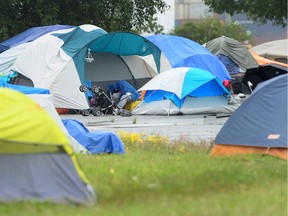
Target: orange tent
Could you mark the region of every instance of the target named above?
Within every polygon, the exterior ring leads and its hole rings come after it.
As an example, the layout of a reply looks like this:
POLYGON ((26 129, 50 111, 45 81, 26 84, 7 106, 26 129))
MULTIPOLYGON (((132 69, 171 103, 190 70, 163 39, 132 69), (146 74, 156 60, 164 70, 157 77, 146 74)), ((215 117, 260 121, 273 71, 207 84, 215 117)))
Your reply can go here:
POLYGON ((274 61, 263 57, 257 54, 254 51, 250 50, 249 51, 259 65, 274 64, 280 65, 286 67, 288 67, 288 64, 287 64, 280 62, 274 61))

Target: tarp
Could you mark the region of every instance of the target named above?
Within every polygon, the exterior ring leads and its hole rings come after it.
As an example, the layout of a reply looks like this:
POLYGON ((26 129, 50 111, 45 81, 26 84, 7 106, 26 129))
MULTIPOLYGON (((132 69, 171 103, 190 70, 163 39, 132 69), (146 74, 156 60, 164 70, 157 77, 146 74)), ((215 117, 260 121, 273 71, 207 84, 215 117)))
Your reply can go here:
POLYGON ((0 119, 0 179, 0 202, 25 201, 50 201, 58 203, 72 203, 77 204, 90 205, 95 202, 95 195, 93 189, 89 184, 83 172, 80 168, 68 139, 50 115, 33 100, 20 92, 6 88, 0 88, 0 108, 1 112, 0 119))
MULTIPOLYGON (((240 106, 232 115, 224 125, 216 137, 215 141, 216 145, 236 146, 266 148, 265 154, 269 153, 269 149, 277 148, 286 151, 286 160, 287 158, 287 91, 287 83, 288 75, 281 75, 259 84, 249 98, 243 102, 240 106)), ((237 152, 233 153, 237 155, 237 152)))
POLYGON ((193 67, 198 68, 209 71, 214 75, 221 80, 219 81, 230 80, 231 78, 227 70, 220 60, 218 59, 205 48, 199 44, 191 40, 179 36, 167 35, 153 35, 145 37, 149 40, 161 49, 161 50, 165 55, 171 64, 172 68, 181 67, 193 67))
POLYGON ((74 28, 73 26, 65 25, 51 25, 47 26, 43 26, 35 27, 28 29, 25 31, 5 41, 0 43, 0 53, 4 52, 4 51, 21 44, 33 41, 39 37, 48 33, 51 32, 62 29, 69 29, 74 28))
POLYGON ((131 92, 131 97, 133 101, 137 101, 139 99, 140 95, 140 93, 131 85, 127 82, 123 80, 120 80, 114 83, 110 83, 112 84, 107 85, 106 89, 107 91, 113 93, 118 92, 122 93, 120 94, 120 98, 125 94, 129 92, 130 94, 131 92))
POLYGON ((124 154, 125 150, 124 145, 116 133, 108 131, 94 131, 90 132, 82 123, 76 120, 72 119, 64 119, 62 121, 64 125, 67 129, 70 135, 72 136, 82 145, 90 152, 94 154, 112 153, 117 154, 124 154))
POLYGON ((288 62, 288 54, 287 50, 288 46, 288 41, 287 39, 283 39, 281 40, 277 40, 264 43, 258 45, 251 48, 250 50, 254 51, 257 54, 263 57, 273 60, 281 62, 286 63, 288 62))
POLYGON ((13 89, 17 91, 21 92, 25 94, 50 94, 49 90, 48 89, 38 88, 31 87, 18 85, 10 84, 6 82, 0 77, 0 87, 8 88, 13 89))
MULTIPOLYGON (((248 50, 246 46, 242 44, 238 41, 232 38, 226 37, 227 36, 223 36, 216 38, 209 41, 205 44, 203 46, 207 48, 210 52, 222 60, 222 55, 227 57, 232 60, 235 64, 241 68, 242 69, 237 72, 234 68, 229 68, 229 64, 224 66, 228 67, 227 68, 230 74, 235 74, 241 72, 245 72, 247 69, 252 68, 258 67, 258 64, 248 50)), ((224 61, 223 62, 225 65, 224 61)))

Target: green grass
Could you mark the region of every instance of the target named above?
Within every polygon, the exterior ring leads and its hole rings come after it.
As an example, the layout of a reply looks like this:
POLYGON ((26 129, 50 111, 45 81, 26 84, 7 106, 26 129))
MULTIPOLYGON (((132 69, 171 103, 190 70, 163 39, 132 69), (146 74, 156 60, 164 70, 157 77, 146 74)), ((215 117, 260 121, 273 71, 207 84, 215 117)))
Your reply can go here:
POLYGON ((194 144, 183 140, 168 144, 166 140, 159 137, 137 137, 138 141, 131 142, 130 138, 122 137, 128 152, 124 155, 78 155, 80 165, 97 193, 97 202, 93 207, 81 206, 68 206, 49 203, 32 203, 28 202, 4 204, 0 205, 0 215, 33 216, 89 215, 145 216, 149 215, 154 216, 179 216, 194 215, 198 216, 237 215, 253 216, 257 215, 266 216, 274 215, 281 216, 287 216, 287 161, 269 156, 251 155, 220 158, 210 158, 207 152, 207 143, 194 144))

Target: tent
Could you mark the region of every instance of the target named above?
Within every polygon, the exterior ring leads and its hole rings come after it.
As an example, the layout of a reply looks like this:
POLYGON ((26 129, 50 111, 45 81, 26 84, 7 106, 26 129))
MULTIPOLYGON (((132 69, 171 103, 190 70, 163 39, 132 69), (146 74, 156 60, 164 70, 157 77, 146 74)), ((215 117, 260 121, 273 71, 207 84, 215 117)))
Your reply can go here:
POLYGON ((240 72, 246 72, 247 69, 252 68, 258 67, 258 64, 248 50, 246 46, 242 44, 238 41, 234 39, 225 36, 221 36, 221 37, 216 38, 209 41, 205 44, 203 46, 207 48, 210 52, 219 58, 223 63, 224 64, 231 75, 236 74, 240 72))
POLYGON ((3 76, 8 76, 10 73, 11 67, 14 63, 19 55, 30 45, 30 42, 26 42, 28 43, 24 43, 11 48, 1 53, 0 54, 0 75, 3 76))
POLYGON ((44 109, 48 113, 61 129, 69 140, 74 152, 77 153, 86 153, 88 152, 86 148, 77 141, 74 137, 70 135, 68 131, 62 122, 62 121, 53 104, 53 96, 49 94, 50 95, 44 94, 46 95, 40 94, 27 94, 27 96, 31 98, 44 109))
POLYGON ((227 70, 223 64, 212 54, 205 48, 199 44, 193 41, 183 37, 170 35, 153 35, 145 37, 149 40, 161 49, 161 50, 165 55, 171 64, 172 68, 183 67, 193 67, 198 68, 209 71, 214 75, 221 80, 219 81, 230 80, 231 78, 227 70))
POLYGON ((235 108, 231 107, 227 105, 227 97, 224 96, 231 95, 222 84, 219 79, 209 72, 198 68, 181 67, 177 68, 174 68, 161 73, 156 76, 142 87, 138 90, 145 92, 144 100, 132 110, 132 114, 158 114, 162 115, 191 114, 198 114, 231 113, 235 108))
POLYGON ((212 150, 211 156, 226 156, 240 154, 267 154, 277 156, 284 159, 288 159, 287 142, 287 83, 288 75, 281 75, 261 83, 257 87, 253 93, 240 106, 232 115, 224 125, 216 137, 215 141, 215 145, 212 150))
POLYGON ((49 201, 57 203, 78 204, 88 205, 95 203, 95 195, 84 174, 78 164, 74 153, 68 139, 48 113, 29 97, 19 92, 5 88, 0 88, 0 107, 1 111, 0 120, 0 179, 0 202, 29 201, 49 201))
POLYGON ((27 86, 16 85, 10 84, 6 82, 0 77, 0 87, 8 88, 13 89, 17 91, 21 92, 25 94, 49 94, 49 90, 48 89, 38 88, 31 87, 27 86))
POLYGON ((284 67, 288 67, 288 64, 287 64, 280 62, 268 59, 257 54, 253 51, 250 49, 249 51, 253 57, 259 65, 259 66, 263 65, 274 64, 279 65, 284 67))
MULTIPOLYGON (((75 28, 69 27, 71 28, 64 28, 67 26, 60 26, 59 30, 54 30, 58 28, 50 28, 46 26, 42 27, 44 28, 39 27, 39 29, 45 30, 43 32, 31 31, 29 37, 25 38, 19 38, 23 40, 17 41, 16 40, 12 47, 0 53, 0 74, 6 76, 10 74, 11 70, 11 68, 18 57, 32 42, 43 36, 50 35, 54 33, 66 33, 71 31, 75 28), (31 33, 35 33, 35 35, 33 34, 31 33), (48 32, 47 34, 45 33, 48 32)), ((15 36, 16 39, 19 36, 15 36)), ((19 34, 20 35, 23 33, 19 34)))
POLYGON ((250 50, 254 51, 257 54, 268 59, 288 64, 288 54, 287 50, 288 46, 288 42, 287 39, 283 39, 281 40, 276 40, 260 44, 251 48, 250 50))
POLYGON ((89 108, 87 97, 84 93, 79 91, 79 86, 89 80, 93 82, 109 82, 119 78, 131 81, 134 85, 140 78, 150 79, 162 70, 160 62, 161 56, 161 51, 153 44, 141 36, 132 33, 122 32, 109 33, 98 27, 91 25, 82 25, 67 33, 61 33, 43 36, 34 41, 29 47, 27 47, 17 59, 11 69, 17 72, 21 75, 16 84, 23 79, 30 81, 30 85, 37 87, 48 88, 54 96, 54 104, 56 108, 86 109, 89 108), (153 72, 150 66, 141 60, 134 60, 140 56, 146 56, 151 54, 154 59, 154 63, 157 71, 153 72), (108 53, 118 56, 112 56, 107 54, 106 63, 98 56, 94 53, 108 53), (141 70, 147 74, 140 74, 141 70), (134 64, 139 61, 142 65, 138 64, 134 64), (69 76, 69 82, 66 81, 69 76), (98 67, 101 65, 106 67, 98 67))
POLYGON ((1 53, 11 48, 19 45, 22 44, 33 41, 39 37, 48 33, 58 30, 65 29, 69 29, 74 28, 73 26, 65 25, 57 25, 42 26, 36 27, 31 28, 9 39, 5 41, 0 43, 0 53, 1 53))

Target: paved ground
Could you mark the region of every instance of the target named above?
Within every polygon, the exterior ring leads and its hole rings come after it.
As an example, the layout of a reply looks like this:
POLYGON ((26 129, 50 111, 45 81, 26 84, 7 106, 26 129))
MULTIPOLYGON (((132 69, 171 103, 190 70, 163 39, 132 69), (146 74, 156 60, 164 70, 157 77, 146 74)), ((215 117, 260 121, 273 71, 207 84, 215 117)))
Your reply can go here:
POLYGON ((188 140, 198 141, 203 140, 213 140, 223 125, 229 117, 216 118, 216 116, 189 115, 177 116, 160 116, 138 115, 134 115, 130 117, 125 117, 109 115, 103 116, 95 116, 91 115, 87 117, 83 116, 79 114, 75 114, 71 115, 60 115, 62 119, 74 119, 78 120, 84 124, 90 131, 99 130, 112 131, 116 132, 121 131, 137 133, 153 134, 157 134, 169 137, 169 138, 174 139, 184 138, 188 140))

